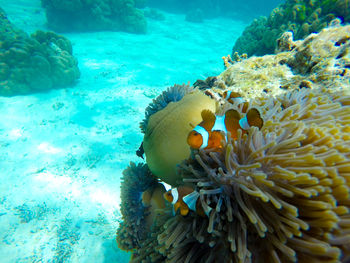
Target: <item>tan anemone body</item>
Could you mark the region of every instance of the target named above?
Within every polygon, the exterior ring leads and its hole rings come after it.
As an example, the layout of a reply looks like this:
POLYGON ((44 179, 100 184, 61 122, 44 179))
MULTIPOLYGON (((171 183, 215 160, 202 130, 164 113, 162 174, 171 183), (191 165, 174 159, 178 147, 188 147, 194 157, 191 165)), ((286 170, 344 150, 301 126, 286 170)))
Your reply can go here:
POLYGON ((162 110, 152 115, 149 120, 143 143, 147 163, 152 173, 165 182, 171 185, 175 185, 180 178, 176 173, 176 165, 190 156, 190 148, 186 141, 188 134, 193 128, 191 125, 195 126, 202 121, 201 114, 202 110, 207 109, 215 112, 216 101, 198 91, 185 95, 179 102, 171 102, 162 110))

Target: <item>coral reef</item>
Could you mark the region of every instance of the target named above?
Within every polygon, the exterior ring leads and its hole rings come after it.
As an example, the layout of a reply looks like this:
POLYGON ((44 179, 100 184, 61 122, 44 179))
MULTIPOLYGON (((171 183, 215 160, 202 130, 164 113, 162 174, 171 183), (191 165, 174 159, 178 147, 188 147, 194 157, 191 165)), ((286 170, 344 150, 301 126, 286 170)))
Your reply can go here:
POLYGON ((230 55, 224 56, 222 57, 224 64, 225 68, 229 68, 228 67, 236 62, 239 62, 243 60, 243 59, 247 59, 248 55, 245 53, 241 55, 238 54, 238 52, 236 52, 234 53, 232 59, 230 55))
POLYGON ((101 30, 124 31, 134 33, 145 33, 147 28, 147 23, 142 11, 136 7, 145 7, 145 0, 116 0, 112 1, 108 0, 99 0, 95 1, 85 0, 41 0, 42 5, 45 9, 49 28, 59 32, 82 31, 97 31, 101 30))
POLYGON ((72 56, 72 47, 70 41, 66 38, 51 32, 37 31, 30 36, 13 26, 7 18, 4 11, 0 8, 0 33, 1 37, 0 46, 0 95, 5 96, 10 96, 48 90, 54 88, 64 87, 72 84, 79 78, 80 74, 77 64, 77 60, 72 56))
POLYGON ((342 22, 345 23, 350 22, 350 4, 349 0, 324 0, 320 1, 298 0, 286 0, 286 2, 273 10, 268 18, 262 17, 256 19, 246 28, 241 36, 237 40, 233 48, 232 54, 235 52, 242 53, 246 53, 250 56, 255 55, 273 54, 276 48, 276 41, 285 31, 289 31, 293 32, 296 39, 300 39, 304 38, 311 33, 319 32, 323 28, 325 28, 330 21, 337 17, 341 18, 342 22))
POLYGON ((291 50, 287 52, 282 52, 275 55, 268 55, 261 57, 253 57, 228 65, 227 70, 218 76, 215 90, 224 90, 231 87, 247 98, 259 96, 263 93, 275 95, 280 94, 294 90, 300 87, 316 88, 321 87, 344 87, 344 89, 350 89, 349 77, 350 55, 350 26, 341 26, 334 21, 332 23, 333 26, 323 29, 319 34, 311 34, 303 40, 295 41, 292 40, 291 32, 286 33, 279 42, 284 51, 289 46, 291 50))
MULTIPOLYGON (((158 223, 153 225, 151 232, 139 248, 133 247, 133 262, 199 262, 349 262, 350 258, 350 76, 348 69, 350 64, 349 45, 350 26, 341 26, 334 20, 332 26, 296 42, 289 33, 282 37, 279 46, 284 52, 273 55, 240 59, 227 59, 227 69, 219 76, 196 82, 196 86, 202 90, 216 102, 210 110, 219 115, 232 108, 242 116, 252 108, 259 110, 263 123, 261 129, 252 126, 244 132, 237 127, 237 137, 224 136, 220 147, 199 149, 191 149, 190 155, 182 156, 183 160, 176 159, 177 172, 173 181, 168 180, 172 187, 193 189, 195 203, 185 217, 178 213, 170 214, 166 205, 163 214, 158 214, 154 217, 158 223), (227 101, 215 95, 227 90, 240 93, 246 102, 240 104, 227 101)), ((163 165, 166 156, 172 158, 177 146, 187 139, 180 136, 170 138, 172 145, 165 139, 173 125, 168 124, 153 138, 152 144, 162 149, 162 154, 154 156, 152 172, 156 178, 167 179, 168 171, 156 170, 163 165)), ((175 124, 169 105, 184 103, 189 93, 176 103, 172 103, 151 116, 147 128, 158 127, 168 122, 175 124), (154 124, 152 117, 158 115, 154 124)), ((192 113, 198 103, 191 102, 181 107, 181 117, 192 113)), ((201 123, 200 118, 193 126, 201 123)), ((178 123, 184 126, 189 123, 178 123)))

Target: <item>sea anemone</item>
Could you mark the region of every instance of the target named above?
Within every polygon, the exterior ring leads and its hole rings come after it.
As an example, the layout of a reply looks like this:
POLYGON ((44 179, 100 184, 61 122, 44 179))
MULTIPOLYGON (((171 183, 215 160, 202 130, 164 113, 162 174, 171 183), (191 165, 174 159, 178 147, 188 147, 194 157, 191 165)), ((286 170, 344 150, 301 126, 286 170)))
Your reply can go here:
POLYGON ((159 252, 165 256, 167 263, 174 263, 181 262, 185 263, 196 262, 213 262, 214 260, 213 255, 219 255, 214 259, 218 262, 230 262, 227 260, 223 260, 229 255, 221 254, 219 253, 224 251, 219 251, 218 246, 216 248, 217 253, 212 253, 212 247, 209 245, 211 237, 206 230, 206 226, 208 225, 208 220, 191 215, 184 217, 180 215, 177 215, 169 220, 163 225, 163 230, 157 237, 159 245, 156 248, 159 252))
POLYGON ((216 101, 197 89, 192 92, 187 94, 179 101, 170 103, 163 109, 150 116, 143 141, 143 147, 148 166, 152 173, 163 181, 173 186, 182 178, 176 172, 176 165, 190 156, 190 148, 186 140, 189 133, 193 128, 197 124, 201 121, 201 112, 206 109, 213 111, 216 109, 216 101))
POLYGON ((146 134, 146 131, 149 119, 153 114, 163 109, 171 102, 175 102, 181 100, 186 94, 190 93, 194 89, 192 86, 184 84, 180 85, 176 84, 173 86, 168 88, 164 91, 155 99, 148 105, 145 111, 145 118, 140 124, 141 131, 146 134))
POLYGON ((141 163, 137 164, 131 162, 129 166, 123 172, 121 187, 121 212, 123 216, 123 221, 120 225, 117 232, 117 240, 119 247, 125 250, 130 250, 141 247, 141 242, 147 238, 148 230, 145 226, 149 212, 142 202, 142 193, 149 189, 154 188, 158 185, 158 181, 152 174, 146 165, 141 163))
POLYGON ((178 215, 169 220, 164 226, 163 233, 158 235, 158 240, 169 262, 334 262, 349 259, 350 251, 350 124, 350 96, 344 93, 330 93, 307 89, 303 89, 275 98, 259 98, 250 103, 261 106, 265 123, 261 130, 253 127, 244 136, 239 129, 238 139, 234 141, 222 142, 222 151, 202 150, 192 152, 192 157, 181 164, 179 172, 183 177, 184 183, 191 185, 199 194, 200 203, 207 216, 203 217, 194 212, 185 218, 178 215))

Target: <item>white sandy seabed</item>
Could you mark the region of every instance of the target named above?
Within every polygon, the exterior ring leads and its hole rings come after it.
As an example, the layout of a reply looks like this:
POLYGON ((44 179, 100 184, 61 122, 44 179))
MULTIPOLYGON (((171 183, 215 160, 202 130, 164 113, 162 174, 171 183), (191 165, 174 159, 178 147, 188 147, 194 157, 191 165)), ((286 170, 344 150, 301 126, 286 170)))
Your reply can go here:
MULTIPOLYGON (((240 35, 245 26, 242 22, 225 19, 208 20, 200 24, 186 22, 183 15, 164 14, 167 18, 163 21, 149 20, 147 35, 136 35, 119 32, 105 32, 78 34, 64 34, 72 41, 74 53, 79 62, 81 77, 74 87, 37 94, 7 98, 0 97, 0 262, 128 262, 129 254, 118 249, 115 243, 115 234, 120 218, 120 180, 123 169, 132 161, 141 161, 135 154, 143 138, 138 125, 144 116, 144 110, 150 101, 169 85, 191 82, 218 74, 223 70, 221 56, 229 54, 236 38, 240 35)), ((45 15, 38 0, 0 0, 0 5, 8 14, 10 20, 22 29, 30 33, 37 29, 45 29, 45 15)))

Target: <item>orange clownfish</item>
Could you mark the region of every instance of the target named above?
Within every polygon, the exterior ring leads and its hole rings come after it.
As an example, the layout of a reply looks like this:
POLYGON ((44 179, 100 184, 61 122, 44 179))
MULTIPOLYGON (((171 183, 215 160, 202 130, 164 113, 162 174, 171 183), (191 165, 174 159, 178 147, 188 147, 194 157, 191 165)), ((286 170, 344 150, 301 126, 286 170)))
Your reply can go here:
POLYGON ((224 116, 215 116, 211 111, 207 110, 202 110, 202 122, 198 125, 190 132, 188 136, 187 141, 191 148, 196 149, 204 149, 221 148, 221 140, 227 140, 226 136, 223 136, 222 131, 225 135, 229 131, 232 139, 236 140, 238 137, 238 129, 242 129, 244 133, 252 126, 257 126, 260 130, 263 125, 263 121, 260 114, 258 110, 252 107, 246 114, 244 118, 240 118, 239 112, 233 109, 226 111, 224 116))
POLYGON ((196 190, 195 192, 191 187, 185 186, 178 186, 180 187, 170 189, 166 192, 164 194, 164 198, 169 202, 173 204, 174 212, 175 214, 179 209, 181 216, 186 216, 189 212, 191 210, 197 212, 201 215, 204 215, 203 209, 201 209, 201 207, 199 203, 199 194, 196 190))
POLYGON ((248 108, 248 102, 245 101, 239 93, 231 91, 225 91, 222 96, 222 97, 230 103, 233 104, 236 102, 239 106, 239 104, 243 104, 242 111, 243 113, 247 113, 246 112, 248 108))

